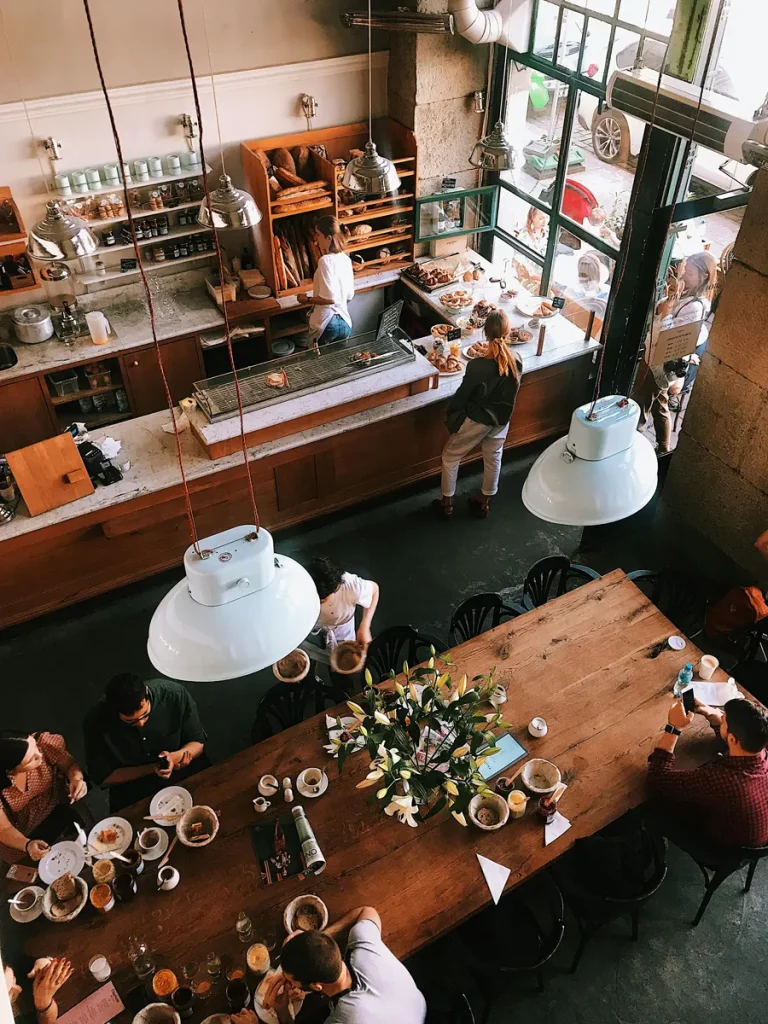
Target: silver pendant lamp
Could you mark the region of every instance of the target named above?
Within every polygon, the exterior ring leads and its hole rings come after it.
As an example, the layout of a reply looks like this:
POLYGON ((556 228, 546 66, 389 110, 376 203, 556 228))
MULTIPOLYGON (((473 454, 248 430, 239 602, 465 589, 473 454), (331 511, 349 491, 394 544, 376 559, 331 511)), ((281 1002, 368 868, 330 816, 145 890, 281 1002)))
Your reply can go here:
POLYGON ((369 138, 366 144, 364 154, 349 161, 346 167, 342 182, 344 187, 355 193, 373 195, 385 195, 396 192, 402 183, 392 161, 378 154, 376 146, 372 139, 372 58, 371 35, 371 0, 368 0, 368 102, 369 138))
POLYGON ((211 206, 210 212, 206 199, 202 201, 198 214, 197 220, 200 225, 210 228, 220 229, 249 228, 258 224, 262 220, 262 215, 252 196, 248 192, 234 187, 228 174, 222 174, 219 180, 219 187, 210 194, 211 206))
POLYGON ((28 236, 27 251, 32 258, 43 261, 68 261, 93 254, 98 246, 97 240, 85 221, 64 211, 58 201, 49 201, 45 218, 34 226, 28 236))
POLYGON ((503 122, 499 120, 496 124, 491 133, 478 141, 475 145, 469 159, 471 165, 480 169, 499 172, 513 169, 516 164, 516 153, 512 144, 507 136, 503 122))

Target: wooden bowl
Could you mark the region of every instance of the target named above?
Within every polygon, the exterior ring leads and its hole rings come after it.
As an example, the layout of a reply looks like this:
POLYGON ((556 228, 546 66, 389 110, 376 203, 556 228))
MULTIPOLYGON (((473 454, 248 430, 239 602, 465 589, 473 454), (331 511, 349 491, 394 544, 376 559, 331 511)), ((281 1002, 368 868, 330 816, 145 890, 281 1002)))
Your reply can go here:
POLYGON ((79 876, 75 876, 74 880, 78 890, 78 902, 70 912, 63 916, 53 916, 52 912, 53 900, 53 891, 51 885, 46 890, 43 897, 42 908, 44 916, 50 921, 54 923, 65 923, 74 920, 82 910, 87 903, 89 890, 86 881, 79 876))
POLYGON ((290 934, 297 930, 311 930, 309 929, 302 929, 297 920, 303 908, 310 907, 314 908, 320 915, 320 926, 316 929, 310 929, 321 931, 327 927, 329 919, 328 909, 323 901, 317 896, 310 894, 298 896, 289 903, 284 912, 284 925, 286 932, 290 934))
POLYGON ((170 1005, 164 1002, 154 1002, 147 1005, 140 1010, 133 1018, 132 1024, 181 1024, 181 1018, 177 1011, 170 1005))
POLYGON ((468 811, 470 819, 475 826, 484 831, 496 831, 507 823, 510 811, 505 799, 497 793, 487 792, 475 795, 469 803, 468 811), (483 820, 485 813, 494 814, 497 820, 491 824, 483 820))
POLYGON ((551 762, 541 758, 532 758, 525 765, 522 771, 522 780, 526 788, 533 794, 543 796, 553 793, 561 781, 561 774, 557 766, 551 762))
POLYGON ((208 845, 215 837, 219 828, 219 820, 214 810, 206 805, 195 805, 184 813, 176 824, 176 833, 181 843, 186 846, 196 848, 208 845), (210 830, 211 834, 204 839, 195 841, 192 826, 197 823, 201 823, 206 831, 210 830))
POLYGON ((273 673, 277 679, 287 684, 295 684, 305 679, 309 672, 310 668, 310 660, 306 652, 298 648, 289 653, 286 657, 275 663, 272 667, 273 673), (290 659, 294 659, 298 662, 301 662, 301 668, 297 674, 293 675, 287 674, 285 664, 290 659))
POLYGON ((366 651, 363 645, 356 641, 343 641, 332 649, 330 656, 330 667, 334 672, 344 675, 354 675, 363 669, 366 659, 366 651), (351 658, 355 654, 355 661, 351 658))

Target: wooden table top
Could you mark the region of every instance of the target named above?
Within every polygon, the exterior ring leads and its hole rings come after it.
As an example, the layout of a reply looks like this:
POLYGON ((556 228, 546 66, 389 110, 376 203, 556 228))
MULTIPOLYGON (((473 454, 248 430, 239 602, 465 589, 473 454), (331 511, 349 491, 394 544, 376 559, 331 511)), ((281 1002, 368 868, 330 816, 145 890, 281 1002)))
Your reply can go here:
MULTIPOLYGON (((56 955, 70 957, 77 973, 59 995, 62 1011, 98 987, 88 974, 88 960, 97 953, 109 954, 119 992, 125 993, 128 979, 127 938, 135 933, 145 937, 161 963, 178 971, 189 960, 203 961, 209 951, 243 956, 235 932, 236 913, 245 909, 258 929, 270 927, 282 938, 282 913, 289 900, 306 891, 318 894, 327 903, 332 920, 359 904, 375 904, 382 914, 385 942, 402 959, 488 905, 491 899, 475 855, 478 851, 512 869, 507 887, 515 886, 563 854, 577 838, 590 835, 646 799, 646 759, 666 720, 673 681, 680 667, 700 654, 690 643, 682 653, 668 649, 654 660, 648 656, 654 645, 677 630, 624 574, 619 570, 452 649, 454 681, 466 672, 469 678, 497 667, 496 679, 509 690, 504 716, 530 754, 555 761, 569 785, 560 808, 573 827, 549 847, 543 845, 543 824, 534 814, 491 834, 460 826, 451 816, 439 815, 413 830, 365 803, 370 792, 355 790, 368 765, 365 754, 348 758, 341 777, 322 746, 327 740, 324 715, 316 716, 193 777, 187 784, 197 802, 221 810, 221 832, 210 846, 197 850, 177 846, 171 860, 182 877, 175 891, 157 892, 150 864, 139 878, 139 898, 100 917, 88 906, 74 922, 58 926, 41 919, 25 927, 26 950, 33 956, 56 955), (248 828, 258 819, 251 804, 261 774, 295 777, 302 768, 315 765, 327 768, 332 782, 323 798, 302 801, 329 866, 320 877, 303 881, 293 878, 263 887, 248 828), (538 714, 550 725, 546 738, 535 740, 527 736, 527 723, 538 714)), ((678 742, 679 754, 700 763, 711 756, 710 729, 699 717, 678 742)), ((148 806, 142 803, 126 814, 136 825, 148 806)), ((266 821, 285 809, 282 803, 258 818, 266 821)), ((214 1011, 210 1000, 200 1017, 214 1011)))

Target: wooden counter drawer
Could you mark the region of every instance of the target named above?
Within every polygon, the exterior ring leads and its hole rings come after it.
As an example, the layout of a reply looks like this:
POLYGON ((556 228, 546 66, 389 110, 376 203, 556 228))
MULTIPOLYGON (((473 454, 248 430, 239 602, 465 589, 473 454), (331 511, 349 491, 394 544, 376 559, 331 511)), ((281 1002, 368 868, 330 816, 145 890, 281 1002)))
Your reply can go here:
MULTIPOLYGON (((132 407, 136 416, 141 416, 167 408, 167 399, 158 362, 156 349, 153 345, 124 353, 121 357, 123 379, 130 395, 132 407)), ((160 344, 163 367, 174 404, 191 394, 193 383, 205 377, 198 337, 191 336, 166 342, 160 344)))

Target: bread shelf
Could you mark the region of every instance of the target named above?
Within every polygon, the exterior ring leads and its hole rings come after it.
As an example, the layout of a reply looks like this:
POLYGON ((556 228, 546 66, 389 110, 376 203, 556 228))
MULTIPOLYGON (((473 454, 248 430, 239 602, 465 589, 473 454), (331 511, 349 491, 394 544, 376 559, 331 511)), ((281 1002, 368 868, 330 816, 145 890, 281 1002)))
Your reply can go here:
POLYGON ((273 342, 279 339, 307 332, 309 329, 308 321, 303 317, 299 319, 294 318, 284 325, 278 326, 273 326, 271 330, 271 338, 273 342))
POLYGON ((415 205, 407 205, 398 207, 366 212, 348 217, 339 218, 342 226, 395 215, 413 211, 415 205))
POLYGON ((401 256, 378 258, 367 261, 364 265, 359 265, 360 269, 355 269, 355 280, 364 277, 373 273, 377 273, 384 269, 400 269, 411 265, 412 261, 407 253, 401 256))
POLYGON ((347 244, 346 249, 347 252, 355 252, 392 243, 407 241, 413 239, 413 230, 393 234, 369 235, 355 244, 347 244))
MULTIPOLYGON (((399 201, 413 199, 416 193, 408 192, 406 193, 401 193, 383 198, 345 204, 339 203, 339 211, 348 210, 354 210, 361 206, 368 208, 371 207, 379 206, 383 203, 395 203, 399 201)), ((349 222, 350 218, 343 218, 343 221, 349 222)), ((353 216, 366 216, 366 213, 353 216)), ((391 208, 396 210, 396 207, 391 208)))
POLYGON ((302 210, 285 210, 284 207, 290 204, 274 204, 272 211, 272 220, 281 219, 290 216, 300 216, 318 210, 333 207, 333 200, 330 195, 323 200, 305 206, 302 210))

